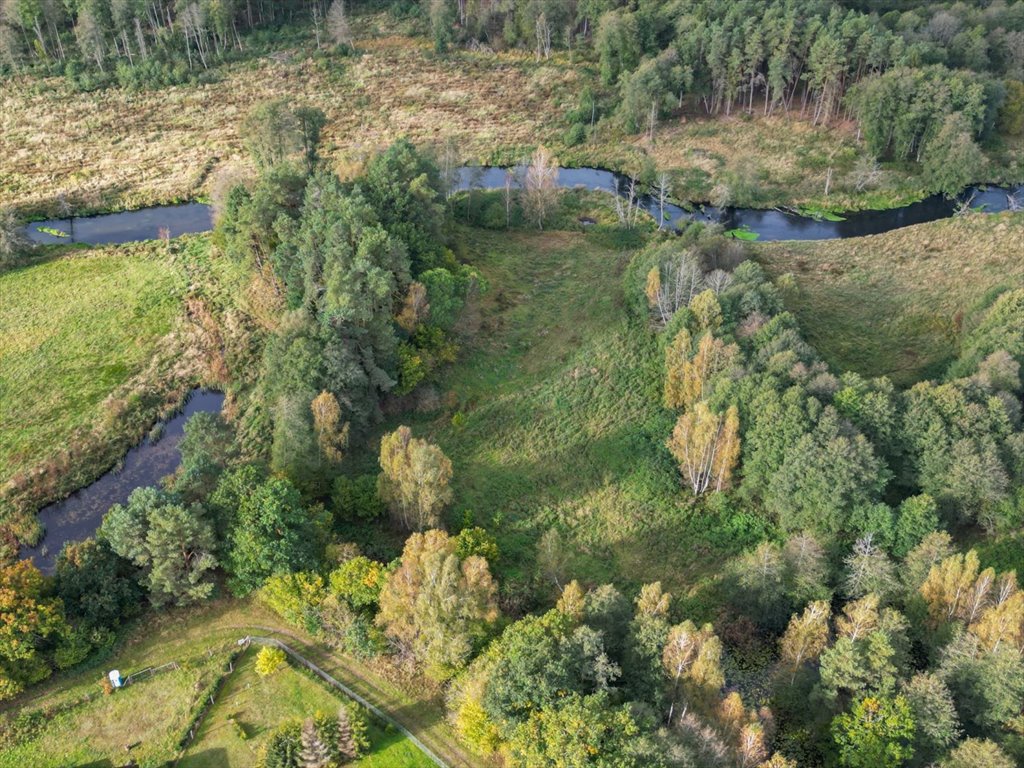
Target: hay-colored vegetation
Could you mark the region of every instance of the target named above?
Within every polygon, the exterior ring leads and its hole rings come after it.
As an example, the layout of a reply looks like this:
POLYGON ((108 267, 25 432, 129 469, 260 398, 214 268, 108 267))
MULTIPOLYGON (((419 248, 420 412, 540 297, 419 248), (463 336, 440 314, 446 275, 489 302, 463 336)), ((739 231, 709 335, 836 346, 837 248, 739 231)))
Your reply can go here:
MULTIPOLYGON (((178 764, 182 768, 247 768, 255 763, 260 749, 278 725, 289 719, 304 719, 319 712, 334 715, 345 700, 322 683, 288 665, 267 677, 257 675, 254 668, 256 652, 251 649, 241 657, 218 695, 217 703, 211 708, 195 740, 178 764)), ((426 768, 435 765, 407 739, 394 729, 387 729, 370 720, 368 733, 371 745, 369 753, 351 765, 361 768, 426 768)))
MULTIPOLYGON (((0 202, 33 213, 52 211, 59 196, 65 195, 81 210, 123 209, 188 199, 205 194, 215 168, 245 163, 239 125, 255 104, 278 96, 320 107, 328 117, 322 151, 344 175, 374 151, 403 135, 423 145, 439 145, 451 137, 464 162, 510 165, 541 141, 555 149, 565 165, 597 165, 639 174, 648 158, 659 168, 674 171, 674 197, 681 200, 707 200, 716 184, 729 184, 739 205, 812 204, 839 207, 886 206, 921 196, 913 176, 901 169, 887 169, 876 189, 858 193, 845 180, 862 150, 850 125, 816 128, 798 117, 706 119, 693 104, 680 118, 662 121, 653 138, 623 134, 614 120, 600 123, 584 145, 564 147, 568 113, 577 107, 580 92, 587 83, 601 91, 595 62, 561 52, 544 61, 522 51, 486 52, 455 51, 443 58, 434 54, 427 40, 385 32, 359 41, 354 57, 317 53, 313 42, 218 68, 215 82, 132 93, 115 87, 89 93, 75 93, 63 79, 12 78, 2 85, 4 102, 0 126, 0 202), (833 168, 832 195, 824 198, 825 176, 833 168)), ((612 109, 618 98, 605 88, 602 100, 612 109)), ((359 30, 368 35, 374 24, 362 23, 359 30)))
POLYGON ((957 354, 960 336, 997 292, 1024 284, 1024 261, 1021 256, 1024 239, 1024 213, 995 215, 977 214, 909 227, 880 235, 846 240, 768 243, 756 245, 758 257, 774 277, 789 272, 796 278, 796 290, 787 296, 787 305, 797 314, 806 338, 836 370, 853 370, 869 376, 886 375, 903 387, 925 377, 937 376, 957 354))

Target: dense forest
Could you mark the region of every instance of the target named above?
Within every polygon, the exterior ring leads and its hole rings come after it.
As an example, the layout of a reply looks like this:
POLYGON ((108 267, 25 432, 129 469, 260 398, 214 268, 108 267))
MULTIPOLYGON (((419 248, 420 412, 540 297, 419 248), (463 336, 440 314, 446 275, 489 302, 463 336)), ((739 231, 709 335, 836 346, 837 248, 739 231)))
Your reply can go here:
MULTIPOLYGON (((324 646, 386 670, 392 680, 436 692, 454 731, 484 765, 641 768, 790 768, 795 766, 1001 768, 1024 764, 1024 595, 1016 572, 1024 514, 1024 287, 994 290, 970 319, 952 318, 958 349, 941 375, 901 390, 888 379, 830 369, 787 308, 794 280, 771 279, 749 245, 714 223, 690 223, 671 235, 642 214, 633 194, 601 209, 601 222, 580 215, 585 193, 557 191, 557 160, 541 146, 500 191, 456 192, 456 150, 398 141, 343 170, 323 158, 324 111, 285 97, 257 104, 240 122, 246 163, 216 171, 209 189, 215 228, 201 246, 245 275, 247 308, 216 328, 216 366, 230 409, 188 419, 176 473, 110 508, 94 538, 64 547, 51 577, 14 556, 18 535, 7 529, 0 578, 0 699, 15 699, 56 672, 105 661, 125 629, 154 612, 204 604, 220 596, 256 601, 324 646), (614 584, 573 572, 572 535, 552 511, 514 533, 515 553, 496 535, 504 510, 468 510, 452 484, 459 469, 442 447, 408 425, 467 346, 494 328, 480 327, 479 301, 493 289, 475 263, 469 231, 542 232, 568 220, 619 253, 623 275, 616 310, 653 364, 630 381, 654 413, 637 430, 635 453, 656 457, 637 471, 654 487, 670 487, 674 513, 714 521, 724 544, 712 579, 674 595, 661 582, 614 584)), ((603 119, 649 135, 686 103, 711 117, 792 112, 817 125, 854 122, 876 161, 920 162, 933 189, 954 195, 985 166, 984 149, 1024 131, 1024 2, 661 1, 435 0, 380 5, 430 35, 434 54, 518 48, 526 57, 582 56, 599 72, 567 116, 569 146, 603 119)), ((217 68, 311 25, 317 47, 350 56, 352 3, 125 0, 0 0, 0 48, 4 77, 64 76, 78 89, 155 89, 217 77, 217 68)), ((258 757, 262 768, 322 767, 352 760, 364 726, 343 718, 279 727, 258 757), (308 762, 309 745, 326 732, 349 746, 308 762)), ((9 717, 0 724, 0 748, 43 729, 45 718, 9 717)), ((28 250, 10 218, 0 242, 16 266, 28 250)), ((460 403, 441 416, 456 433, 467 420, 460 403)), ((195 323, 218 326, 206 308, 190 307, 195 323)), ((596 363, 558 372, 576 383, 596 363)))

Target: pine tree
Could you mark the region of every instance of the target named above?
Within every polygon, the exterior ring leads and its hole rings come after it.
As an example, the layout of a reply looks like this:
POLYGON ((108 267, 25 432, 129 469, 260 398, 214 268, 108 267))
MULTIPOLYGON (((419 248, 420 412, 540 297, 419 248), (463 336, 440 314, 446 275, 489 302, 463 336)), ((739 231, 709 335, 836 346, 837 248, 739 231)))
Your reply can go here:
POLYGON ((327 768, 331 762, 330 754, 328 748, 319 735, 313 718, 307 718, 303 725, 301 735, 301 749, 299 757, 300 768, 327 768))

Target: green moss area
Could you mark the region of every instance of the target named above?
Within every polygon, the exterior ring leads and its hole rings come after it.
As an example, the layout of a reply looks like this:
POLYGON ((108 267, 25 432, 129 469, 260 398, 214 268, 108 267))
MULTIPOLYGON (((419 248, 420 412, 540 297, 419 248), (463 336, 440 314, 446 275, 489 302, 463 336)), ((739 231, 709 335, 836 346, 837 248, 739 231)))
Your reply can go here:
MULTIPOLYGON (((456 529, 467 520, 486 527, 498 538, 501 554, 495 568, 501 582, 528 581, 535 572, 537 540, 550 527, 558 528, 567 543, 569 575, 592 582, 612 581, 625 590, 658 578, 681 599, 715 571, 724 554, 741 550, 764 532, 761 523, 751 520, 754 531, 735 528, 744 515, 721 516, 693 504, 691 495, 682 491, 672 459, 664 445, 674 418, 661 407, 662 355, 649 328, 626 321, 621 274, 633 251, 618 246, 601 232, 464 232, 473 263, 491 284, 479 307, 479 327, 437 387, 442 408, 428 412, 407 411, 384 426, 410 425, 415 435, 435 441, 453 461, 456 505, 449 511, 448 527, 456 529)), ((363 454, 360 471, 375 472, 375 445, 363 454)))
MULTIPOLYGON (((287 665, 268 677, 260 677, 255 671, 256 650, 251 648, 240 659, 218 695, 217 703, 209 712, 195 740, 178 764, 182 768, 245 768, 256 763, 261 748, 278 725, 290 719, 304 719, 319 712, 333 715, 343 703, 343 698, 312 677, 287 665)), ((372 747, 366 755, 350 765, 366 768, 424 768, 435 765, 398 731, 372 723, 367 733, 372 747)))
POLYGON ((186 285, 184 268, 155 244, 91 249, 59 249, 51 259, 0 273, 0 486, 21 468, 31 466, 65 445, 71 433, 101 421, 103 399, 142 371, 153 357, 160 339, 169 333, 180 311, 186 285))
POLYGON ((853 370, 869 376, 887 375, 897 384, 905 387, 923 378, 939 376, 957 353, 961 336, 1000 291, 1024 285, 1024 261, 1021 257, 1021 244, 1024 240, 1024 213, 976 214, 904 228, 880 235, 846 240, 757 244, 756 255, 774 277, 790 272, 795 278, 796 288, 787 295, 787 307, 796 313, 806 338, 835 370, 853 370))

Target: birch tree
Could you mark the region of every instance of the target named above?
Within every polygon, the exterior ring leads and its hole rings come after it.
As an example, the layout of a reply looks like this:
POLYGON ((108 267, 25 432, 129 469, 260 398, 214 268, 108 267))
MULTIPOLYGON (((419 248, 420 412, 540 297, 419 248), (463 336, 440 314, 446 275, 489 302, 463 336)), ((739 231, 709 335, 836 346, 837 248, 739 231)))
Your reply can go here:
POLYGON ((523 187, 523 205, 528 219, 537 223, 538 229, 542 229, 545 221, 557 203, 558 197, 557 181, 559 168, 557 162, 547 149, 542 144, 534 152, 525 173, 523 187))
POLYGON ((831 614, 828 601, 813 601, 807 605, 803 613, 792 617, 787 628, 780 641, 780 654, 783 664, 791 670, 793 680, 802 665, 818 658, 828 643, 828 622, 831 614))
POLYGON ((681 415, 667 444, 670 451, 678 462, 684 479, 696 496, 711 490, 718 492, 728 487, 740 452, 738 409, 732 405, 724 415, 714 414, 705 402, 698 402, 693 409, 681 415))

